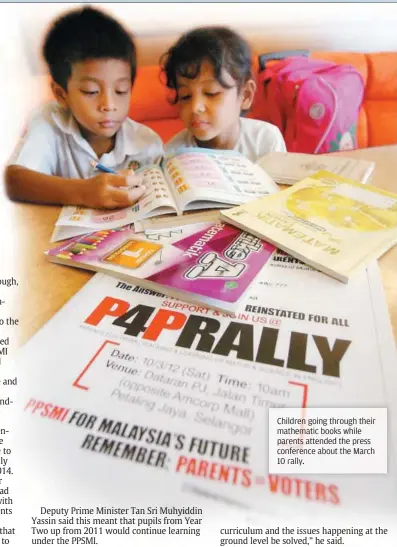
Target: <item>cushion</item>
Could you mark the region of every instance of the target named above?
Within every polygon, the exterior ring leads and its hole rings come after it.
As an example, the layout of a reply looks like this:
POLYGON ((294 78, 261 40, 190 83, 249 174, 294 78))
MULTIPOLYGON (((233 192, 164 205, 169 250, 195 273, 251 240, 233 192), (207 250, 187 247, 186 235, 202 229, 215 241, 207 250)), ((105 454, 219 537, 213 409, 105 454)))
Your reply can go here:
POLYGON ((129 117, 139 122, 162 119, 173 119, 178 117, 177 109, 171 102, 171 93, 160 79, 160 70, 159 66, 144 66, 137 69, 137 76, 133 87, 130 106, 129 117))

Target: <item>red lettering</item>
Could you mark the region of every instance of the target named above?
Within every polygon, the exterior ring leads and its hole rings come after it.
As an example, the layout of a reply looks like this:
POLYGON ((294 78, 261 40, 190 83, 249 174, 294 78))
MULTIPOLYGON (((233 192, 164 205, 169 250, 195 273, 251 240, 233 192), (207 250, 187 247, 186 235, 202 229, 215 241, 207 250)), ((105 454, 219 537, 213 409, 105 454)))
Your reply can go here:
POLYGON ((282 477, 281 482, 281 489, 284 495, 290 495, 292 490, 292 482, 290 478, 288 477, 282 477))
POLYGON ((125 301, 118 299, 110 297, 105 297, 102 301, 89 316, 85 319, 85 323, 95 326, 97 326, 100 322, 105 316, 119 317, 128 311, 129 307, 129 303, 125 301))
POLYGON ((242 472, 242 486, 246 487, 250 487, 251 485, 251 470, 249 469, 243 469, 242 472))
MULTIPOLYGON (((198 475, 199 476, 206 477, 207 473, 208 463, 206 460, 200 460, 199 464, 198 475)), ((210 474, 211 476, 211 473, 210 474)))
POLYGON ((324 484, 320 483, 316 483, 316 487, 315 491, 316 495, 316 500, 319 501, 323 501, 323 502, 327 501, 326 498, 326 489, 324 484))
POLYGON ((335 485, 329 485, 328 490, 331 496, 330 503, 334 504, 338 504, 340 503, 340 499, 337 486, 335 485))
POLYGON ((195 475, 196 473, 196 461, 193 457, 189 462, 187 466, 186 473, 186 474, 190 474, 195 475))
POLYGON ((186 464, 188 460, 185 456, 179 456, 178 461, 177 459, 176 471, 179 472, 186 464))
POLYGON ((273 493, 278 491, 278 486, 279 478, 278 476, 270 475, 268 477, 269 484, 269 488, 272 493, 273 491, 273 493))
POLYGON ((25 406, 24 410, 28 410, 30 407, 34 407, 36 403, 36 400, 34 399, 30 399, 26 405, 25 406))
POLYGON ((188 458, 184 456, 179 456, 176 466, 176 471, 183 472, 186 474, 227 483, 236 484, 240 484, 245 487, 251 486, 251 469, 245 469, 235 466, 230 466, 209 461, 204 459, 188 458))
POLYGON ((326 503, 339 504, 340 500, 337 487, 334 485, 327 485, 320 483, 303 480, 286 476, 280 477, 276 475, 268 475, 268 483, 270 492, 274 493, 278 492, 288 496, 293 495, 297 497, 303 497, 307 500, 313 500, 326 503))
POLYGON ((45 407, 45 403, 42 401, 36 401, 36 403, 32 411, 32 414, 36 413, 39 410, 43 409, 45 407))
POLYGON ((54 420, 64 421, 65 418, 69 412, 69 409, 67 409, 63 407, 61 407, 50 405, 51 407, 51 412, 49 416, 50 419, 56 419, 54 420))
POLYGON ((41 411, 40 416, 45 417, 47 417, 48 416, 50 412, 53 407, 54 406, 50 403, 45 403, 47 404, 44 404, 42 412, 41 411))
POLYGON ((60 407, 51 403, 46 403, 43 401, 38 401, 34 399, 30 399, 25 406, 24 410, 31 410, 31 413, 34 414, 40 410, 40 417, 49 417, 47 418, 63 421, 69 412, 70 409, 64 407, 60 407))
MULTIPOLYGON (((312 486, 318 487, 316 486, 320 483, 314 483, 314 486, 313 483, 309 481, 305 481, 304 486, 305 484, 305 495, 306 499, 310 500, 313 499, 312 496, 312 486)), ((314 499, 316 499, 315 497, 314 499)))
MULTIPOLYGON (((221 466, 221 468, 219 474, 219 480, 222 482, 228 482, 229 478, 229 468, 226 466, 221 466)), ((214 477, 209 477, 212 478, 214 477)))

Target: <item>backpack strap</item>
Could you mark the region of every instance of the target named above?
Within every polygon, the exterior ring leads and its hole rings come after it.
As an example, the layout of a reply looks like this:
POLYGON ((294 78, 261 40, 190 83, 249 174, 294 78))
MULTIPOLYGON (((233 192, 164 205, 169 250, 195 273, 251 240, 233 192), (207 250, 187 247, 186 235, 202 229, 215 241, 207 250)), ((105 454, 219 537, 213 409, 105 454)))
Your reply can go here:
POLYGON ((266 67, 266 63, 273 60, 282 60, 288 57, 299 56, 303 56, 308 57, 311 51, 304 49, 301 50, 297 49, 295 50, 284 50, 276 52, 271 52, 259 55, 258 59, 259 63, 259 72, 263 71, 266 67))
MULTIPOLYGON (((271 63, 267 66, 261 71, 259 73, 257 78, 258 84, 266 86, 280 73, 284 70, 284 68, 289 66, 292 61, 293 63, 294 57, 285 57, 287 58, 282 58, 275 63, 271 63)), ((272 61, 275 59, 271 59, 272 61)))

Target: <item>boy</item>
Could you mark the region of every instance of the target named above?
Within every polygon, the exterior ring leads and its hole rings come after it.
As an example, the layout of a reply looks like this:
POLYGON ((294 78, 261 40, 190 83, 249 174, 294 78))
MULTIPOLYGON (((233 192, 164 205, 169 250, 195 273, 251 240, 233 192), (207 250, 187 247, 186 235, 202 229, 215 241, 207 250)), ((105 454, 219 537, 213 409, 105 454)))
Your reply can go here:
POLYGON ((150 129, 127 118, 129 112, 131 91, 136 73, 136 51, 134 43, 128 32, 113 18, 91 7, 85 7, 67 13, 54 22, 46 36, 43 51, 52 79, 51 87, 57 102, 45 105, 31 121, 26 133, 12 158, 6 171, 6 185, 9 198, 17 200, 68 205, 79 205, 96 208, 118 208, 130 206, 144 193, 144 188, 137 183, 132 171, 125 171, 132 165, 136 166, 155 162, 164 154, 161 138, 150 129), (124 174, 101 173, 92 166, 98 162, 116 171, 124 170, 124 174))
POLYGON ((167 87, 173 90, 181 119, 187 128, 177 134, 166 146, 167 153, 182 146, 195 146, 217 149, 233 149, 241 153, 254 162, 266 153, 272 151, 286 151, 285 144, 280 131, 276 126, 263 121, 241 117, 250 107, 254 98, 256 86, 252 73, 250 48, 244 39, 232 30, 224 27, 202 27, 184 34, 165 55, 163 63, 167 87))

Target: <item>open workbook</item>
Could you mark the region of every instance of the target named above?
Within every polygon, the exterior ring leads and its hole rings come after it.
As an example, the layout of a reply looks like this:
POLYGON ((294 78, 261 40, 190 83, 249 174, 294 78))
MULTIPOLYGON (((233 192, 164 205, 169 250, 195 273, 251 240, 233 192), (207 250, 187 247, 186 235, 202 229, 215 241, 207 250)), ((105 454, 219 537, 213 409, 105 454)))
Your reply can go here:
POLYGON ((57 241, 101 229, 113 229, 145 219, 161 215, 172 214, 182 215, 185 211, 222 208, 242 204, 252 199, 277 191, 278 187, 270 177, 259 167, 238 152, 197 148, 181 148, 175 153, 166 156, 161 165, 153 165, 135 171, 147 189, 142 198, 131 207, 114 211, 107 211, 68 206, 63 208, 54 230, 51 241, 57 241))
POLYGON ((291 185, 310 176, 318 171, 328 171, 341 176, 346 177, 364 184, 369 182, 375 166, 375 162, 355 158, 325 154, 315 155, 311 154, 284 152, 270 152, 259 159, 256 163, 279 184, 291 185))

